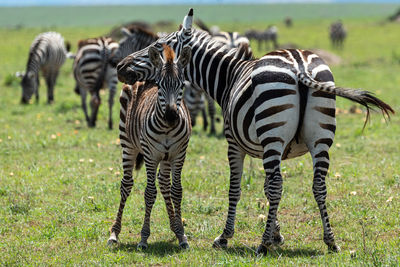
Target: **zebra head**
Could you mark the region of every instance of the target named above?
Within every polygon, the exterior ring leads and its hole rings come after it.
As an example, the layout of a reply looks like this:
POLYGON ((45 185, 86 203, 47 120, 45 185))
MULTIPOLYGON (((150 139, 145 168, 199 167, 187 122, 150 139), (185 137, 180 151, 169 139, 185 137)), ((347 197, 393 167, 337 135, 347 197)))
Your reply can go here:
POLYGON ((184 47, 181 52, 179 58, 176 58, 175 54, 172 48, 164 44, 162 56, 156 47, 151 46, 148 51, 149 60, 156 70, 155 77, 155 81, 158 86, 158 100, 160 104, 164 119, 170 127, 175 125, 179 117, 178 110, 180 107, 182 99, 184 83, 185 79, 183 71, 190 59, 191 55, 191 47, 184 47))
POLYGON ((22 96, 21 103, 26 104, 28 103, 34 92, 37 92, 39 84, 39 79, 38 75, 33 72, 35 71, 27 71, 25 75, 22 78, 21 82, 22 92, 22 96))
MULTIPOLYGON (((154 80, 156 73, 156 67, 150 62, 149 53, 149 46, 124 58, 117 66, 118 78, 122 83, 133 84, 137 81, 154 80)), ((182 28, 178 31, 167 35, 154 42, 152 46, 160 53, 163 51, 163 45, 165 44, 172 48, 178 59, 185 46, 189 46, 192 36, 193 9, 190 9, 188 15, 184 17, 182 28)))

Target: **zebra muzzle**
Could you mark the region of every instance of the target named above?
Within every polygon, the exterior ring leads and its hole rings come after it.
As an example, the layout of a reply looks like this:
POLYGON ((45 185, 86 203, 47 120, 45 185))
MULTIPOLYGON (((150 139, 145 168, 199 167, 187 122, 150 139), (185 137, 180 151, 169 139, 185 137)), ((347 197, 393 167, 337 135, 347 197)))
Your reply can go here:
POLYGON ((167 105, 166 108, 164 116, 164 118, 168 125, 172 127, 173 126, 177 123, 179 117, 178 110, 176 104, 169 104, 171 105, 167 105))

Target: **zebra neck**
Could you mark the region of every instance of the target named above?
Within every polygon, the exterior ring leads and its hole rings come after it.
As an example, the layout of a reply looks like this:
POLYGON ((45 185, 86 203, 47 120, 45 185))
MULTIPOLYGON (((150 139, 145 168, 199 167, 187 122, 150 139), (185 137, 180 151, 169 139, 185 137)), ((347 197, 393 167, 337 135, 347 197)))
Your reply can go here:
POLYGON ((32 53, 29 57, 26 69, 26 73, 30 72, 30 71, 34 73, 36 75, 38 75, 39 69, 40 69, 41 61, 40 57, 35 53, 32 53))
POLYGON ((158 129, 159 131, 164 130, 166 130, 170 128, 167 123, 164 117, 164 113, 162 109, 162 105, 161 101, 159 97, 157 97, 157 99, 153 113, 153 114, 152 118, 153 122, 158 129))
POLYGON ((243 67, 251 63, 251 62, 238 59, 231 55, 227 55, 227 49, 220 44, 212 41, 208 38, 200 35, 192 41, 192 53, 191 64, 185 69, 188 80, 193 84, 205 90, 208 95, 212 98, 222 107, 223 100, 230 92, 238 79, 242 78, 241 74, 243 67))

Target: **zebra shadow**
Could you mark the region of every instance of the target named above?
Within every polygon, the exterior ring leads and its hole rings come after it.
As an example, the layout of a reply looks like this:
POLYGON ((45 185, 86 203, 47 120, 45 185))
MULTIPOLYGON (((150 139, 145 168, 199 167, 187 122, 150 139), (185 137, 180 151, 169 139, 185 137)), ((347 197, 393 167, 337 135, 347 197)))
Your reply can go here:
MULTIPOLYGON (((276 258, 283 257, 292 258, 311 257, 315 257, 324 255, 324 253, 318 250, 314 249, 306 249, 298 248, 294 249, 288 248, 277 248, 271 250, 267 253, 262 256, 267 257, 276 258)), ((223 250, 227 253, 230 254, 234 254, 239 256, 244 257, 251 255, 255 256, 255 253, 257 249, 257 247, 240 246, 236 246, 232 247, 229 247, 223 250)))
POLYGON ((149 242, 148 244, 148 248, 144 250, 137 249, 137 247, 138 243, 121 243, 112 250, 116 251, 121 250, 121 251, 134 252, 142 253, 161 257, 168 255, 184 252, 185 250, 181 249, 179 245, 176 243, 165 241, 157 241, 155 242, 149 242))

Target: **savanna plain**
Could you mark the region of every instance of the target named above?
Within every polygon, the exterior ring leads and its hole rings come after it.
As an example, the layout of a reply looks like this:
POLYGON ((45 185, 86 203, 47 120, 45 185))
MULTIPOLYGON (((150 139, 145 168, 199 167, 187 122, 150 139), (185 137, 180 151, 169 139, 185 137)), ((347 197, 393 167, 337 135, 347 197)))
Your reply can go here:
MULTIPOLYGON (((337 127, 335 140, 330 151, 330 168, 327 178, 327 206, 336 239, 342 251, 336 254, 330 254, 322 240, 322 227, 318 208, 312 194, 312 164, 310 155, 282 162, 282 171, 284 179, 283 193, 278 212, 285 244, 262 257, 254 256, 264 230, 268 206, 263 190, 265 176, 260 160, 246 158, 242 184, 242 194, 237 211, 235 235, 225 250, 212 248, 212 241, 223 231, 228 205, 229 172, 226 140, 221 136, 222 128, 221 122, 217 123, 218 136, 211 136, 202 130, 200 117, 192 134, 182 175, 183 195, 182 209, 186 233, 191 247, 184 251, 180 249, 174 235, 169 229, 169 223, 163 199, 159 192, 152 214, 149 247, 145 252, 136 250, 144 214, 144 192, 146 181, 144 168, 135 174, 135 183, 124 213, 120 245, 110 248, 106 246, 110 228, 118 209, 120 180, 122 176, 121 153, 118 137, 119 103, 116 96, 114 108, 114 130, 107 130, 107 92, 103 92, 97 127, 89 130, 84 120, 79 97, 73 91, 75 83, 72 73, 72 60, 67 60, 62 69, 55 90, 55 104, 47 105, 45 82, 41 80, 39 104, 20 105, 21 88, 14 72, 24 70, 31 42, 38 33, 50 30, 59 31, 71 44, 75 53, 77 40, 106 34, 115 24, 90 25, 89 19, 62 25, 63 17, 56 18, 49 15, 49 23, 40 25, 7 25, 3 16, 0 32, 0 182, 0 266, 17 265, 180 265, 189 266, 232 265, 236 266, 273 265, 398 266, 400 261, 400 140, 400 118, 397 113, 388 121, 375 111, 363 131, 365 110, 344 99, 337 98, 337 127)), ((332 49, 328 37, 329 24, 341 16, 319 17, 314 13, 310 17, 294 14, 292 28, 283 25, 284 11, 294 9, 284 5, 279 8, 281 16, 265 7, 265 18, 271 11, 271 19, 251 21, 251 12, 242 20, 233 20, 225 13, 215 21, 210 18, 205 22, 210 25, 217 24, 222 30, 243 32, 250 28, 263 29, 273 23, 279 27, 279 44, 292 43, 301 48, 313 49, 318 48, 336 54, 342 60, 331 66, 337 86, 367 89, 391 105, 396 112, 400 113, 400 24, 384 21, 392 12, 385 9, 368 9, 368 16, 356 11, 353 16, 347 11, 355 5, 344 6, 346 17, 341 18, 349 33, 342 50, 332 49)), ((182 7, 183 11, 166 31, 174 31, 188 10, 182 7)), ((255 56, 260 57, 269 50, 257 50, 257 43, 252 43, 255 56)), ((195 11, 195 17, 203 18, 210 7, 195 11)), ((12 16, 17 11, 3 10, 2 14, 12 16)), ((241 6, 228 6, 232 10, 241 6)), ((132 14, 129 20, 137 20, 132 14)), ((328 5, 320 9, 330 9, 328 5)))

